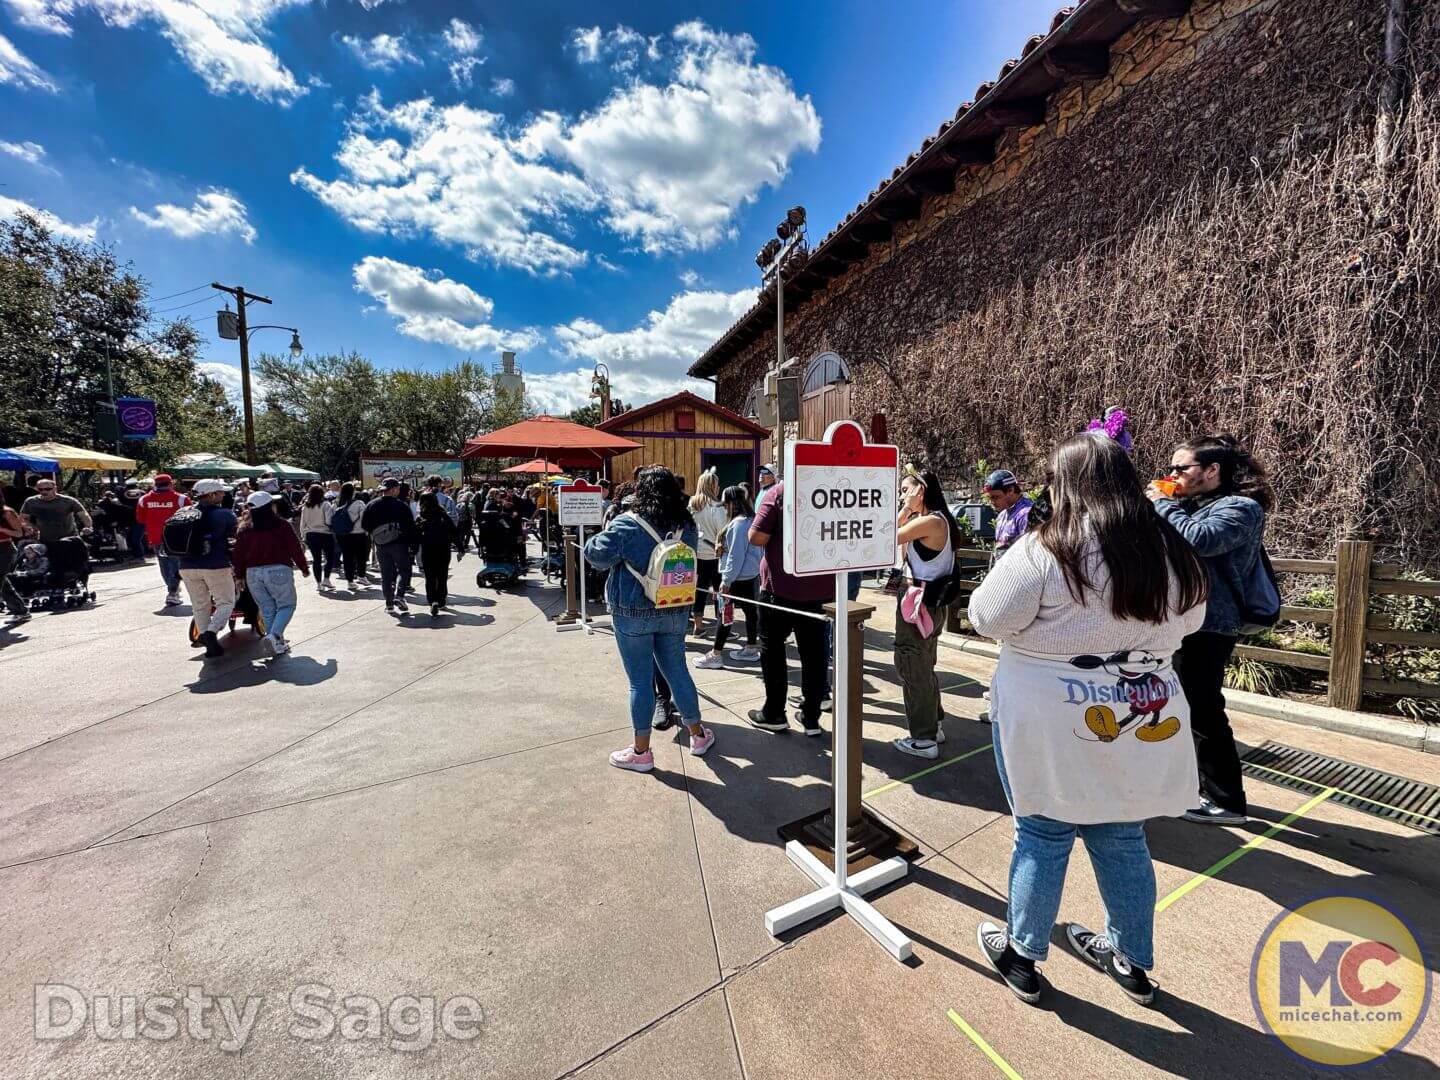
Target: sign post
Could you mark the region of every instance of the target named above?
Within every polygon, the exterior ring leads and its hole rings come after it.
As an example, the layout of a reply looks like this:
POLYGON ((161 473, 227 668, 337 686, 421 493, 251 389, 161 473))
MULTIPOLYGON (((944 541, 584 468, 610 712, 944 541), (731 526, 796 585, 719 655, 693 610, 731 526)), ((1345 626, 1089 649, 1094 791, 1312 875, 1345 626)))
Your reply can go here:
MULTIPOLYGON (((565 528, 577 528, 578 542, 577 556, 573 563, 567 561, 567 567, 573 565, 578 575, 580 624, 587 634, 593 634, 593 628, 590 624, 586 589, 584 551, 585 531, 587 527, 600 528, 603 524, 604 507, 602 488, 589 484, 582 479, 570 485, 562 485, 556 489, 559 516, 563 537, 565 528)), ((558 630, 575 629, 576 623, 557 625, 558 630)))
POLYGON ((849 725, 861 723, 861 716, 850 716, 848 630, 848 573, 891 568, 895 563, 898 469, 898 451, 895 446, 867 444, 861 427, 850 420, 832 423, 821 442, 792 442, 785 447, 784 567, 795 576, 835 576, 834 721, 832 738, 834 847, 833 867, 828 867, 803 844, 793 839, 786 844, 786 854, 817 886, 816 891, 765 913, 766 931, 775 936, 839 907, 858 921, 894 958, 903 961, 912 955, 912 942, 865 900, 864 895, 906 876, 907 861, 894 856, 851 876, 848 871, 849 725))

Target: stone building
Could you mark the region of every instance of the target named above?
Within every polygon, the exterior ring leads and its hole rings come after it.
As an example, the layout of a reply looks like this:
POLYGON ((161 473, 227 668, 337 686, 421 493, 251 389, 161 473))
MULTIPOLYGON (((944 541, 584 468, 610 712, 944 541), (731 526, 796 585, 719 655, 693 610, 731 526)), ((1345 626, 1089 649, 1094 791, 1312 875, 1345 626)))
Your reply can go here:
MULTIPOLYGON (((807 418, 798 433, 815 438, 827 420, 846 413, 866 425, 883 415, 891 439, 959 485, 971 477, 978 458, 1011 465, 1035 479, 1048 448, 1112 402, 1136 412, 1144 467, 1168 451, 1176 432, 1233 429, 1278 463, 1310 442, 1326 444, 1303 473, 1281 483, 1282 518, 1296 537, 1290 548, 1323 548, 1334 539, 1328 516, 1363 526, 1368 485, 1402 483, 1439 495, 1430 476, 1371 476, 1347 454, 1388 401, 1435 399, 1416 372, 1390 370, 1366 357, 1430 350, 1436 338, 1379 340, 1353 361, 1307 330, 1275 350, 1242 333, 1232 345, 1217 329, 1244 321, 1215 315, 1185 282, 1212 276, 1222 286, 1257 277, 1260 291, 1309 259, 1281 249, 1317 231, 1302 218, 1271 231, 1256 186, 1331 154, 1339 142, 1375 128, 1376 113, 1434 86, 1440 23, 1432 6, 1377 0, 1089 0, 1057 13, 1048 32, 1035 37, 817 245, 785 285, 787 355, 805 363, 807 418), (1260 218, 1219 267, 1164 268, 1169 284, 1146 289, 1145 246, 1167 242, 1171 263, 1184 262, 1185 229, 1204 231, 1242 202, 1260 218), (1332 392, 1374 396, 1315 435, 1289 413, 1332 392), (1357 467, 1368 474, 1345 491, 1346 509, 1316 498, 1357 467), (1255 399, 1251 385, 1275 387, 1275 397, 1255 399), (1034 338, 1043 325, 1053 326, 1052 341, 1034 338)), ((764 374, 776 361, 774 288, 690 366, 691 375, 715 380, 717 402, 750 417, 764 374)), ((1369 263, 1414 279, 1413 231, 1401 238, 1343 237, 1369 263)), ((1280 318, 1268 310, 1255 317, 1268 325, 1280 318)), ((1396 431, 1415 425, 1397 414, 1396 431)), ((1406 525, 1410 541, 1426 530, 1406 525)))

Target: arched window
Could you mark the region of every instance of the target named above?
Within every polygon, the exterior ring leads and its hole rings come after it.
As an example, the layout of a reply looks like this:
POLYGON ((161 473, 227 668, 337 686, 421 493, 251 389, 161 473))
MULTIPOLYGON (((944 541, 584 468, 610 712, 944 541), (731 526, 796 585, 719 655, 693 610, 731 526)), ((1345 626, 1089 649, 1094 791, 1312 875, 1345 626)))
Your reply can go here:
POLYGON ((822 389, 826 386, 841 381, 851 381, 850 370, 845 361, 836 353, 827 351, 817 355, 808 362, 804 374, 802 386, 802 394, 807 395, 822 389))

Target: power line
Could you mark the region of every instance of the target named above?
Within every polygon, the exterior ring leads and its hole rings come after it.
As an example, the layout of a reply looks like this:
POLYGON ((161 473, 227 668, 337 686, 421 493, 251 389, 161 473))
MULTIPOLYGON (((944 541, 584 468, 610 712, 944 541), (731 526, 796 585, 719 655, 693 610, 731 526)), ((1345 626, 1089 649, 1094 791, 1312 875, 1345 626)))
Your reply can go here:
POLYGON ((209 287, 205 284, 188 290, 154 298, 150 302, 155 303, 162 302, 166 300, 196 292, 209 287))
POLYGON ((202 303, 213 302, 214 296, 205 296, 188 303, 150 312, 153 315, 157 315, 186 308, 195 306, 202 303))

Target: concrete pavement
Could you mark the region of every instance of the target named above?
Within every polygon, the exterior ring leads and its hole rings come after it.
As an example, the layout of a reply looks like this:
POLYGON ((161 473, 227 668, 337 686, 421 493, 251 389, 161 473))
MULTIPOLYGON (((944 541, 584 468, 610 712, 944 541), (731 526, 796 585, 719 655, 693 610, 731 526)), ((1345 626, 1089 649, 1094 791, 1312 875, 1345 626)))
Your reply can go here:
MULTIPOLYGON (((899 966, 844 917, 776 942, 763 931, 763 911, 809 890, 781 851, 774 828, 824 804, 828 790, 828 740, 755 732, 741 718, 761 697, 757 665, 695 673, 718 744, 703 760, 688 756, 683 735, 656 736, 657 771, 644 777, 608 768, 604 756, 628 738, 625 680, 607 634, 556 633, 547 620, 562 597, 534 583, 515 595, 477 590, 472 559, 454 568, 452 615, 387 617, 376 590, 322 596, 302 587, 291 657, 263 661, 244 630, 224 661, 203 662, 185 641, 183 618, 165 614, 154 564, 97 574, 98 608, 39 617, 0 644, 0 1057, 5 1077, 769 1077, 1096 1076, 1321 1076, 1260 1029, 1250 1004, 1249 967, 1259 935, 1284 906, 1345 887, 1381 896, 1409 918, 1433 961, 1440 956, 1440 839, 1324 802, 1171 904, 1157 918, 1159 1008, 1141 1009, 1057 947, 1043 968, 1049 997, 1039 1010, 1019 1004, 986 970, 973 945, 977 920, 1003 921, 1011 827, 978 714, 988 663, 942 650, 949 738, 936 770, 889 747, 905 727, 883 617, 868 636, 864 779, 870 806, 921 845, 911 876, 875 902, 916 941, 916 960, 899 966), (64 983, 93 1017, 102 997, 182 1002, 187 986, 256 1010, 242 1047, 220 1045, 229 1028, 214 1006, 207 1036, 181 1020, 172 1038, 99 1037, 92 1022, 68 1039, 35 1038, 35 985, 64 983), (471 998, 484 1018, 443 1032, 442 1006, 471 998), (318 1002, 337 1024, 328 1038, 316 1035, 318 1002)), ((1242 829, 1208 829, 1165 820, 1149 828, 1163 898, 1306 803, 1307 795, 1251 782, 1256 819, 1242 829)), ((1238 734, 1249 744, 1272 738, 1433 782, 1433 756, 1270 720, 1237 717, 1238 734)), ((1436 1075, 1440 1027, 1433 1010, 1409 1045, 1364 1071, 1385 1078, 1436 1075)), ((1099 922, 1101 909, 1088 861, 1076 851, 1061 916, 1099 922)))

